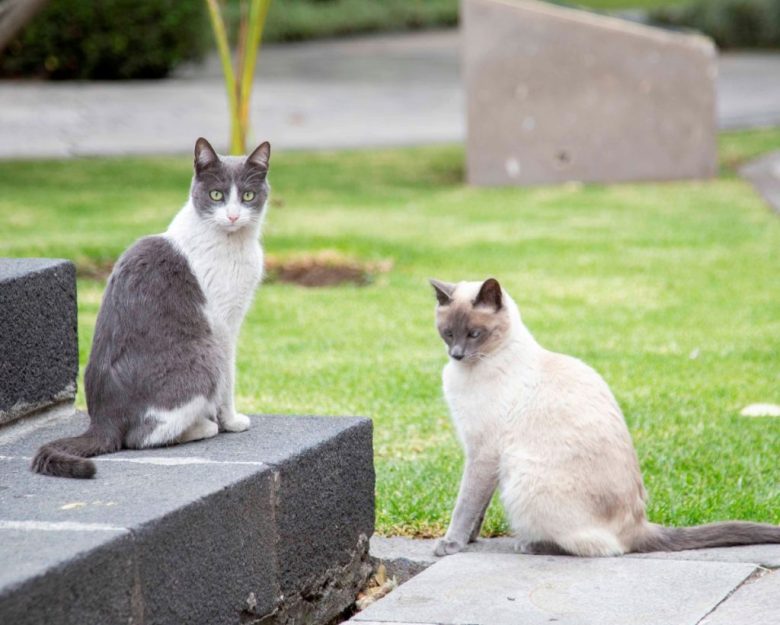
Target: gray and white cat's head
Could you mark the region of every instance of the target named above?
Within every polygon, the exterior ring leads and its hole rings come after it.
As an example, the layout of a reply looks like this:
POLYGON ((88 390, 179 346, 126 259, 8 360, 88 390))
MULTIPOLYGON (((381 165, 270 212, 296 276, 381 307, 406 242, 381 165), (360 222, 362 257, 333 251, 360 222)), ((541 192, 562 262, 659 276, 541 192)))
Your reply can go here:
POLYGON ((200 138, 196 141, 194 157, 194 172, 190 194, 191 203, 199 217, 210 224, 228 233, 236 232, 248 226, 260 223, 264 217, 265 207, 270 191, 270 187, 267 179, 270 157, 270 145, 267 141, 263 143, 247 156, 219 156, 206 139, 200 138))

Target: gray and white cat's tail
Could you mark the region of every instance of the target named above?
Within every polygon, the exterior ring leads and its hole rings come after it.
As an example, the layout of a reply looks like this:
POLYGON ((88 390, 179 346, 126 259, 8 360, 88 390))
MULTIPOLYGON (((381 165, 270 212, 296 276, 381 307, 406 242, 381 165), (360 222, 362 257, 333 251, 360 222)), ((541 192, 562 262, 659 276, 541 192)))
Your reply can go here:
POLYGON ((717 547, 725 547, 757 544, 780 543, 780 526, 760 523, 737 521, 729 521, 689 527, 666 527, 648 523, 646 533, 638 538, 630 549, 631 552, 676 551, 717 547))
POLYGON ((31 465, 32 471, 51 476, 88 479, 93 477, 96 472, 95 464, 87 458, 105 453, 116 451, 121 447, 121 438, 96 432, 91 428, 79 436, 59 439, 41 446, 34 458, 31 465))

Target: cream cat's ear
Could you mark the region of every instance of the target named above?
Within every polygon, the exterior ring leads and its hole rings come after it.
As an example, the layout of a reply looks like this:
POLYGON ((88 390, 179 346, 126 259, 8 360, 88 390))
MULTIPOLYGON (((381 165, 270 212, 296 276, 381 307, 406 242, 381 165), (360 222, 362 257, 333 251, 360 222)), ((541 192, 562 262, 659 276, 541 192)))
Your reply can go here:
POLYGON ((247 158, 247 163, 258 167, 264 170, 268 169, 269 165, 271 148, 270 143, 266 141, 259 145, 247 158))
POLYGON ((493 278, 488 278, 482 285, 478 294, 474 302, 474 306, 479 306, 479 305, 492 307, 496 311, 500 310, 502 306, 502 291, 499 282, 493 278))
POLYGON ((194 160, 195 170, 198 172, 218 162, 219 162, 219 157, 209 142, 205 138, 201 137, 196 141, 194 153, 194 160))
POLYGON ((445 282, 430 278, 429 281, 434 290, 438 303, 438 304, 443 306, 451 303, 452 299, 452 295, 455 289, 455 284, 445 282))

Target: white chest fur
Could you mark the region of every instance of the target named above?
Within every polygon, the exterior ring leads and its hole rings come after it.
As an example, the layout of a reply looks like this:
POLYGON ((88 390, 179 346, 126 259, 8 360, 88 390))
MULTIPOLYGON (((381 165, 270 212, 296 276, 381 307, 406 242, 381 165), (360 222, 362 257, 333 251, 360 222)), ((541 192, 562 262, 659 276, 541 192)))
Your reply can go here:
POLYGON ((216 229, 202 221, 191 206, 187 204, 173 221, 166 235, 172 239, 186 256, 206 298, 206 312, 214 329, 226 329, 234 340, 237 335, 242 321, 251 303, 254 292, 262 278, 263 270, 263 255, 259 240, 259 227, 248 226, 240 231, 229 233, 216 229))
POLYGON ((457 432, 468 453, 472 452, 493 454, 500 454, 501 447, 509 433, 516 430, 527 404, 532 400, 536 376, 523 361, 519 361, 511 348, 490 361, 484 361, 471 365, 450 361, 443 371, 443 389, 457 432))

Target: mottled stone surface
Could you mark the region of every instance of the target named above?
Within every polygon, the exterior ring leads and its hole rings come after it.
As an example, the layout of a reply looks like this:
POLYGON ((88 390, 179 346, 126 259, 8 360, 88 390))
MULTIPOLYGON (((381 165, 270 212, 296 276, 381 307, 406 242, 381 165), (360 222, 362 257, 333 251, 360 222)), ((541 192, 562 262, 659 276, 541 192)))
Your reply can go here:
POLYGON ((0 425, 14 420, 58 402, 71 400, 75 397, 78 368, 77 317, 75 268, 69 261, 53 259, 25 258, 0 258, 0 425))
POLYGON ((82 412, 68 418, 14 423, 0 433, 0 624, 56 623, 86 625, 126 622, 167 625, 183 623, 265 625, 329 621, 350 605, 370 572, 367 550, 374 520, 374 481, 371 421, 355 418, 252 416, 252 427, 244 433, 225 433, 205 441, 159 449, 121 452, 95 458, 98 470, 94 481, 46 477, 30 472, 29 463, 36 448, 44 442, 83 431, 88 419, 82 412))
POLYGON ((705 37, 666 31, 614 18, 530 0, 463 0, 461 17, 463 73, 467 105, 467 179, 476 185, 518 185, 556 183, 567 181, 610 182, 711 177, 716 171, 716 127, 715 84, 717 71, 715 46, 705 37))

